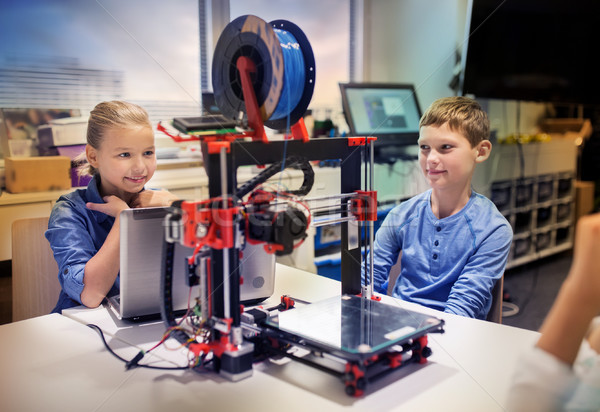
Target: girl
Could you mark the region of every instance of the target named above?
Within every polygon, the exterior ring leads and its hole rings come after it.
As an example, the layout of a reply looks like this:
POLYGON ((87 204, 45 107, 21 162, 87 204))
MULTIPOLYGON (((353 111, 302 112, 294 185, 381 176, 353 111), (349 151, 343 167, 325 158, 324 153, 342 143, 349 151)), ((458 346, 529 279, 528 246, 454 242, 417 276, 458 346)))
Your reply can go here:
POLYGON ((600 262, 598 258, 600 251, 600 213, 579 218, 575 232, 575 244, 572 264, 569 272, 540 330, 541 335, 535 347, 521 354, 518 368, 513 375, 513 380, 508 397, 508 411, 600 411, 600 315, 600 262))
POLYGON ((111 101, 98 104, 91 112, 88 123, 85 157, 88 163, 82 171, 93 176, 87 187, 60 197, 53 208, 45 236, 49 241, 59 268, 59 279, 62 289, 56 306, 52 312, 60 313, 64 309, 82 304, 88 307, 97 307, 107 295, 119 293, 119 215, 122 210, 133 207, 169 206, 176 197, 166 191, 144 190, 144 186, 156 170, 156 162, 153 130, 146 110, 134 104, 120 101, 111 101))

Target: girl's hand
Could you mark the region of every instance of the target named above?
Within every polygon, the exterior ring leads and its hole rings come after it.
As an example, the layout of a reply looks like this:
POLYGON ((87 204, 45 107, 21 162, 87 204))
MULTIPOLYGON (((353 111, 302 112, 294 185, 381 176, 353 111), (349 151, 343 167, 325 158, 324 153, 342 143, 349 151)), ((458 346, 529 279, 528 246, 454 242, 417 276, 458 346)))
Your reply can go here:
POLYGON ((151 207, 167 207, 171 205, 173 201, 178 200, 178 197, 165 190, 144 190, 136 194, 135 194, 130 202, 130 207, 134 208, 151 207))
MULTIPOLYGON (((557 297, 540 330, 541 336, 537 344, 538 347, 570 365, 574 362, 579 351, 582 340, 586 337, 592 321, 600 312, 600 213, 580 218, 576 227, 575 244, 571 268, 568 275, 560 289, 557 297)), ((600 338, 595 330, 588 337, 591 346, 596 349, 599 344, 600 338)))
POLYGON ((103 197, 103 200, 107 203, 92 203, 90 202, 86 203, 86 207, 91 210, 98 211, 116 218, 118 217, 121 211, 130 208, 123 200, 116 196, 111 195, 103 197))
POLYGON ((566 282, 579 294, 581 299, 580 303, 592 305, 600 312, 600 213, 583 217, 579 219, 576 230, 574 254, 572 267, 566 282))

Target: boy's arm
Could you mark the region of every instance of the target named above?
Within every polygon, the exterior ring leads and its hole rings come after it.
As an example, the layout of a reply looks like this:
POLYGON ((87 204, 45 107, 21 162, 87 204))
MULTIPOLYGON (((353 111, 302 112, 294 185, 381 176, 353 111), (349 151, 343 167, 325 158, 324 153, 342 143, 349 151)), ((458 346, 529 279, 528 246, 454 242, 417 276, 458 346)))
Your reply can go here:
POLYGON ((492 298, 491 291, 496 282, 501 278, 504 272, 512 240, 512 232, 509 226, 501 225, 496 229, 477 247, 476 253, 471 257, 463 268, 459 277, 453 286, 447 300, 445 312, 471 317, 483 318, 482 313, 492 298))

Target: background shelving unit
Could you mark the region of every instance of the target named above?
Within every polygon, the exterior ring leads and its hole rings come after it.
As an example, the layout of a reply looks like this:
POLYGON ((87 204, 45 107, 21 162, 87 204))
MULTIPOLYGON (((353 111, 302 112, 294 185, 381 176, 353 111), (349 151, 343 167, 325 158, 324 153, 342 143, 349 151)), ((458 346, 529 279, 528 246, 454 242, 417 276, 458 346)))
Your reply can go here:
POLYGON ((473 183, 475 190, 484 194, 493 201, 512 226, 514 234, 506 269, 521 265, 572 248, 574 239, 577 159, 577 147, 573 139, 553 137, 551 141, 525 144, 519 147, 515 144, 495 144, 490 159, 481 165, 482 169, 476 171, 473 183))
POLYGON ((573 245, 575 176, 572 170, 554 173, 494 182, 491 187, 491 199, 511 224, 514 234, 513 241, 506 269, 570 249, 573 245))

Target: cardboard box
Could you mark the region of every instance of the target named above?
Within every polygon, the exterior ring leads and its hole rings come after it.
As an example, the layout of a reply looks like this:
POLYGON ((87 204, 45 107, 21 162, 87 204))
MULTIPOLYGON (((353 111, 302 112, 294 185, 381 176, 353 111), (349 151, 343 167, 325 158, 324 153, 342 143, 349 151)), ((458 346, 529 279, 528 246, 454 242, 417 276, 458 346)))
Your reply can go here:
POLYGON ((573 140, 576 146, 581 146, 584 141, 591 136, 593 129, 589 119, 574 119, 566 118, 564 119, 545 119, 540 125, 540 131, 548 134, 554 138, 563 138, 573 140))
POLYGON ((40 157, 9 157, 5 158, 5 172, 6 188, 9 193, 20 193, 44 191, 57 190, 66 190, 71 188, 71 161, 69 157, 65 156, 44 156, 40 157))
POLYGON ((595 197, 595 186, 594 182, 582 181, 575 181, 576 195, 576 222, 581 217, 588 214, 592 213, 594 211, 595 197))

